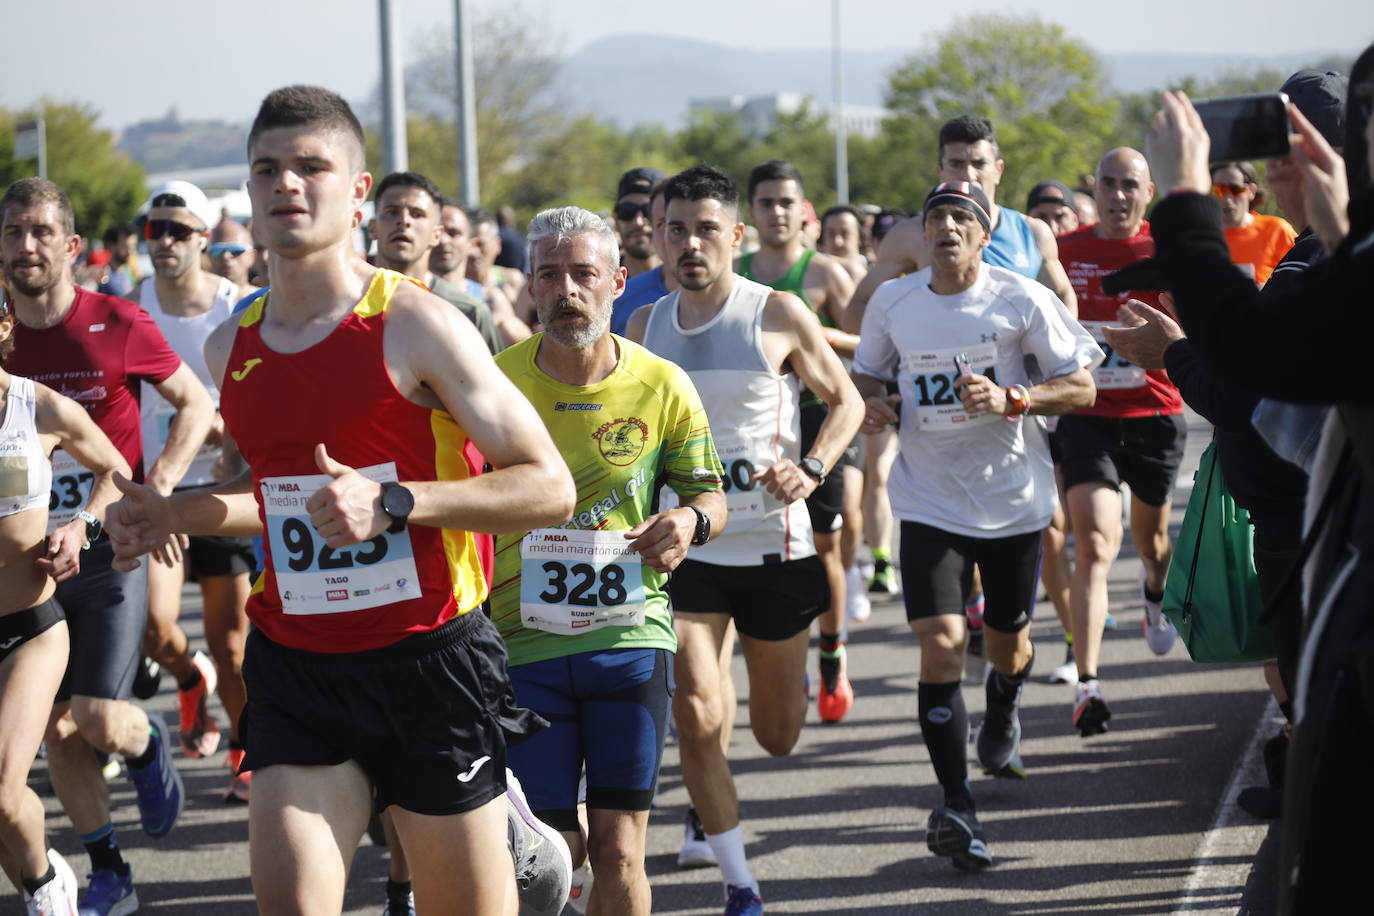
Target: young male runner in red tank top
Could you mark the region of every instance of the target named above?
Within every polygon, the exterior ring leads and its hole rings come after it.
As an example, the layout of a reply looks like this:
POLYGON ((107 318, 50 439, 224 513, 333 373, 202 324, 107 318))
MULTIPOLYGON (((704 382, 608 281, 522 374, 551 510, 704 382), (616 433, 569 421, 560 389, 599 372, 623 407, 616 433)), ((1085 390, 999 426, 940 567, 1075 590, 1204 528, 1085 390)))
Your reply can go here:
POLYGON ((373 805, 390 811, 412 867, 418 912, 515 915, 517 907, 506 845, 506 735, 518 740, 539 727, 540 719, 514 705, 501 640, 478 607, 487 591, 470 532, 525 530, 566 521, 575 500, 571 477, 533 409, 496 367, 472 324, 414 282, 364 264, 351 250, 349 235, 372 181, 363 168, 362 131, 346 102, 327 90, 295 86, 268 95, 249 134, 253 223, 273 255, 272 292, 216 331, 205 347, 212 374, 221 379, 222 414, 252 472, 232 484, 164 499, 130 484, 111 524, 120 562, 132 564, 157 532, 266 534, 267 564, 247 607, 255 629, 245 653, 247 767, 255 771, 250 810, 250 856, 255 893, 263 913, 341 910, 349 862, 373 805), (496 470, 472 477, 461 452, 469 436, 496 470))

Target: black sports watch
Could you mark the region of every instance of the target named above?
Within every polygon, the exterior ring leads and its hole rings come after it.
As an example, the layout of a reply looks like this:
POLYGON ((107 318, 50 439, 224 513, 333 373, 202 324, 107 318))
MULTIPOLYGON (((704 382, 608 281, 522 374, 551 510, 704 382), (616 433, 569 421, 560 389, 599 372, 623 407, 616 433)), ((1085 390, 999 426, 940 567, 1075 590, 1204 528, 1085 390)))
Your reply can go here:
POLYGON ((80 519, 86 523, 86 542, 82 549, 89 549, 93 543, 97 541, 103 532, 103 524, 96 516, 87 511, 83 510, 76 514, 76 518, 80 519))
POLYGON ((827 477, 825 467, 821 460, 813 456, 808 456, 801 459, 798 464, 801 470, 813 478, 816 482, 817 486, 823 485, 827 477))
POLYGON ((408 516, 414 509, 414 498, 411 491, 394 480, 381 483, 382 492, 381 503, 383 511, 391 520, 391 524, 386 528, 387 533, 400 533, 406 529, 408 516))
POLYGON ((696 527, 690 543, 691 546, 700 546, 706 544, 711 535, 711 525, 710 518, 701 510, 692 504, 686 507, 690 509, 696 514, 696 527))

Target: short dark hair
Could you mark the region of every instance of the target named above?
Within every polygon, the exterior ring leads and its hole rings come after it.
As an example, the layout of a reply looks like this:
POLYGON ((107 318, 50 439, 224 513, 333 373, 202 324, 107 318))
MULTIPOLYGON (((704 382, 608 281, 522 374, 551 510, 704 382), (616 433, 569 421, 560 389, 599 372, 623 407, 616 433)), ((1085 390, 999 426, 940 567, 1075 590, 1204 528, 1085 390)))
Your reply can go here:
POLYGON ((470 229, 469 231, 475 234, 477 227, 484 224, 491 224, 499 227, 499 223, 496 217, 490 212, 479 207, 465 208, 465 213, 468 219, 470 229))
POLYGON ((363 128, 348 103, 340 95, 319 86, 293 85, 270 92, 264 99, 250 129, 247 145, 251 162, 251 149, 258 137, 267 130, 284 127, 309 126, 339 132, 351 138, 356 144, 356 164, 361 167, 364 155, 365 139, 363 128))
POLYGON ((423 174, 409 171, 391 173, 384 177, 376 187, 374 195, 374 203, 379 202, 386 191, 393 187, 413 188, 421 190, 431 197, 437 211, 441 212, 444 204, 442 193, 435 182, 423 174))
POLYGON ((0 199, 0 222, 10 207, 29 207, 45 203, 50 203, 56 206, 64 234, 70 237, 75 231, 74 209, 69 198, 59 185, 47 179, 34 177, 21 179, 12 183, 0 199))
POLYGON ((939 130, 937 153, 937 162, 942 161, 945 146, 950 143, 962 143, 971 144, 981 141, 987 141, 992 148, 994 156, 1000 155, 994 127, 989 119, 975 115, 960 115, 946 122, 939 130))
POLYGON ((130 235, 138 235, 138 230, 132 222, 121 221, 113 224, 106 229, 102 237, 105 247, 109 248, 130 235))
POLYGON ((726 174, 711 166, 703 164, 684 170, 666 181, 663 193, 665 206, 677 198, 695 202, 706 199, 712 199, 737 212, 739 204, 738 187, 726 174))
POLYGON ((848 214, 854 217, 861 231, 862 231, 864 224, 863 216, 857 208, 848 204, 837 204, 828 208, 820 217, 820 224, 823 226, 826 220, 832 216, 843 214, 848 214))
POLYGON ((747 200, 752 203, 757 186, 765 181, 778 180, 794 180, 799 187, 803 187, 802 177, 798 169, 792 163, 782 160, 773 159, 760 164, 752 169, 748 177, 747 188, 747 200))

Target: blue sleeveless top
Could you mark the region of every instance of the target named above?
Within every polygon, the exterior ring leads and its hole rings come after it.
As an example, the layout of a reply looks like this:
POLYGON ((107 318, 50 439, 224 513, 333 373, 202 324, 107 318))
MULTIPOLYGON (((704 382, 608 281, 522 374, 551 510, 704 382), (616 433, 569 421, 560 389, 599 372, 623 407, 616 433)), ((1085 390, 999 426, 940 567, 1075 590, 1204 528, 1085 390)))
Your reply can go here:
POLYGON ((1001 207, 998 225, 991 235, 990 244, 984 249, 982 258, 985 263, 1006 268, 1031 279, 1037 279, 1044 262, 1027 217, 1006 207, 1001 207))

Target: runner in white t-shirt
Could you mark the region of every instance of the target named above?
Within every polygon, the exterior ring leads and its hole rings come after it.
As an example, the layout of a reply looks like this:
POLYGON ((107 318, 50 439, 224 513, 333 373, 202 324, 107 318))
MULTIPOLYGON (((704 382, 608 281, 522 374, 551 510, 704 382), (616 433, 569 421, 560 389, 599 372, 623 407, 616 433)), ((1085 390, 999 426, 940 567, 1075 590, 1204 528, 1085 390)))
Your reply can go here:
POLYGON ((868 303, 854 365, 854 381, 866 399, 865 432, 876 432, 891 423, 899 424, 899 452, 888 482, 894 516, 901 521, 901 570, 907 618, 922 647, 918 704, 922 731, 945 801, 929 815, 927 846, 962 870, 979 870, 991 863, 967 780, 968 723, 960 690, 965 627, 964 601, 975 564, 981 569, 986 598, 984 639, 992 669, 986 682, 987 712, 977 743, 979 762, 992 775, 1024 777, 1017 706, 1034 658, 1028 628, 1034 606, 1042 532, 1058 499, 1045 436, 1039 424, 1019 422, 1029 413, 1058 414, 1092 403, 1095 395, 1090 371, 1103 354, 1050 290, 1010 271, 982 263, 980 256, 990 237, 989 201, 978 184, 946 181, 932 190, 925 203, 923 228, 932 266, 882 285, 868 303), (887 397, 885 383, 897 381, 900 395, 887 397), (1032 385, 1032 364, 1045 381, 1032 385))

